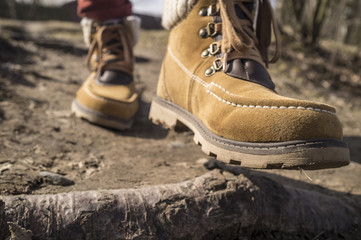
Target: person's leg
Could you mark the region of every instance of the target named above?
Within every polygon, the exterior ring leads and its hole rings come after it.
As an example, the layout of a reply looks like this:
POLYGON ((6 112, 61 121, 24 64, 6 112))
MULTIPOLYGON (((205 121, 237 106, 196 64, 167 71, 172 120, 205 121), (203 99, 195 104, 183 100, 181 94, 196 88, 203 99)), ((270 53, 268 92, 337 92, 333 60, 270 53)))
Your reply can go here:
POLYGON ((79 117, 88 120, 89 122, 120 130, 130 128, 132 124, 135 114, 138 108, 138 95, 135 89, 133 78, 134 59, 133 52, 133 47, 137 40, 137 33, 140 21, 131 16, 131 5, 129 1, 125 0, 78 0, 78 11, 81 16, 85 17, 82 22, 84 32, 85 40, 90 46, 87 58, 87 64, 91 74, 78 91, 75 99, 72 104, 72 111, 79 117))
POLYGON ((251 0, 166 0, 163 24, 171 30, 166 55, 164 59, 158 83, 157 94, 151 105, 150 117, 153 122, 169 128, 186 125, 195 133, 194 139, 197 144, 201 145, 204 152, 221 160, 247 167, 259 168, 316 169, 342 166, 349 163, 349 152, 342 140, 342 127, 338 119, 334 108, 325 104, 309 101, 292 99, 278 95, 274 84, 267 71, 268 63, 277 59, 278 54, 269 62, 267 49, 270 44, 272 28, 276 31, 272 9, 268 0, 259 1, 251 0), (259 6, 256 28, 254 28, 254 20, 257 2, 259 6))
POLYGON ((132 6, 129 0, 78 0, 78 16, 85 17, 99 21, 104 21, 106 20, 119 18, 129 16, 132 14, 132 6))

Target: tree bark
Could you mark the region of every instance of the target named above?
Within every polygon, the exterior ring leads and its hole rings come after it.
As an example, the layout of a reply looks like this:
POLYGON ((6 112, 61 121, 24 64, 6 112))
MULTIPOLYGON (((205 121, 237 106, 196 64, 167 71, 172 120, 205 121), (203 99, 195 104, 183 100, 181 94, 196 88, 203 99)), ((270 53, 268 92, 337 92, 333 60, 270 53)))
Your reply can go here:
POLYGON ((29 236, 33 235, 33 239, 214 239, 218 238, 225 239, 255 238, 260 239, 264 236, 271 236, 283 239, 311 239, 320 234, 337 234, 346 232, 357 224, 358 215, 354 208, 336 198, 328 196, 315 192, 297 189, 283 186, 265 177, 258 176, 249 171, 240 171, 238 177, 215 170, 197 178, 177 184, 161 185, 138 189, 89 191, 42 195, 0 196, 0 239, 5 239, 10 236, 9 223, 14 235, 29 236))
POLYGON ((17 17, 16 9, 16 5, 15 0, 9 0, 7 1, 9 10, 10 17, 13 19, 16 19, 17 17))
POLYGON ((349 10, 350 12, 346 19, 347 30, 344 42, 348 44, 352 44, 361 46, 360 41, 361 43, 361 25, 360 21, 361 17, 361 2, 358 0, 354 0, 350 2, 349 10))
POLYGON ((314 45, 317 43, 320 35, 321 31, 326 15, 329 5, 329 1, 327 0, 318 0, 316 4, 316 7, 313 15, 312 28, 312 37, 311 44, 314 45))
POLYGON ((302 38, 303 43, 307 43, 309 37, 309 33, 308 12, 309 4, 310 4, 308 0, 294 0, 292 1, 293 5, 293 8, 296 20, 300 28, 300 34, 302 38))

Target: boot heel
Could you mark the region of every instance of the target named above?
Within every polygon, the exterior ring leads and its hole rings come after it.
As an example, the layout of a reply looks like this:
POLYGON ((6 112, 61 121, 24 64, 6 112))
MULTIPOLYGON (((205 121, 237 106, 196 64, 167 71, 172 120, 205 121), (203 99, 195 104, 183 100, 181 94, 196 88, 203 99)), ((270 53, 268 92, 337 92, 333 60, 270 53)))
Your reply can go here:
POLYGON ((188 129, 183 123, 178 120, 178 115, 160 104, 153 100, 151 106, 149 115, 149 119, 155 124, 160 125, 166 128, 177 131, 184 131, 188 129))

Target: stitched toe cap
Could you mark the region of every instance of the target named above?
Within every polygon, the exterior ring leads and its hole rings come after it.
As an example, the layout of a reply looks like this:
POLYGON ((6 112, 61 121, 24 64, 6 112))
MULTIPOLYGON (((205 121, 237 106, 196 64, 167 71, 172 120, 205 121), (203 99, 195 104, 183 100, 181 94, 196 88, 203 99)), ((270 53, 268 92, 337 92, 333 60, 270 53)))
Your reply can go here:
POLYGON ((234 109, 229 115, 224 117, 224 118, 218 126, 214 126, 217 132, 217 134, 229 139, 248 142, 276 142, 298 140, 321 139, 329 138, 340 139, 342 138, 342 127, 336 115, 330 113, 317 111, 313 110, 273 108, 246 108, 244 109, 234 109))

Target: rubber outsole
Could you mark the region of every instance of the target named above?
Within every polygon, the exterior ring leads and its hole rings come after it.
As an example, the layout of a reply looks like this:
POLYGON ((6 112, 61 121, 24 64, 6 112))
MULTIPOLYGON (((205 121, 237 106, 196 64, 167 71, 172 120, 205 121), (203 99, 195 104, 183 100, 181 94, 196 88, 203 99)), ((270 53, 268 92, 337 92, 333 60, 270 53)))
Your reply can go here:
POLYGON ((263 143, 241 142, 223 138, 213 133, 204 126, 197 118, 187 111, 176 105, 159 97, 155 97, 152 102, 149 117, 154 123, 170 129, 184 128, 184 125, 194 132, 194 140, 196 144, 200 145, 203 152, 210 156, 227 163, 239 165, 250 168, 271 169, 301 169, 310 170, 341 167, 349 164, 349 150, 343 142, 336 139, 318 139, 297 141, 293 141, 270 143, 263 143))
POLYGON ((84 106, 75 99, 74 99, 72 103, 71 109, 74 114, 78 117, 87 121, 91 123, 105 127, 106 127, 119 130, 124 130, 132 128, 133 120, 126 120, 107 115, 97 111, 95 111, 84 106))

